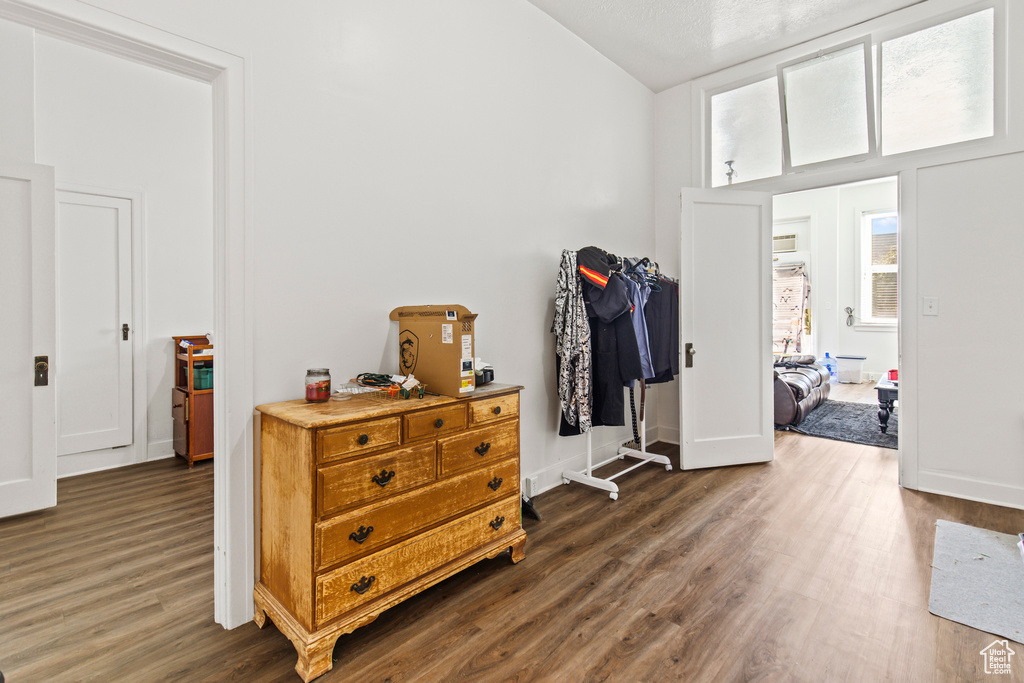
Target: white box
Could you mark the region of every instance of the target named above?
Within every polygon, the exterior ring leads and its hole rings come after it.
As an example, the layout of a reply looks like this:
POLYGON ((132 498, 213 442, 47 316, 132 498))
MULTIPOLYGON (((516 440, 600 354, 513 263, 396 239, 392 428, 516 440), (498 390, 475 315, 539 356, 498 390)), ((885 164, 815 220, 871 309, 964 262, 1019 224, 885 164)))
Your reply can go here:
POLYGON ((862 356, 842 355, 835 356, 837 363, 837 377, 839 383, 859 383, 863 382, 863 367, 866 357, 862 356))

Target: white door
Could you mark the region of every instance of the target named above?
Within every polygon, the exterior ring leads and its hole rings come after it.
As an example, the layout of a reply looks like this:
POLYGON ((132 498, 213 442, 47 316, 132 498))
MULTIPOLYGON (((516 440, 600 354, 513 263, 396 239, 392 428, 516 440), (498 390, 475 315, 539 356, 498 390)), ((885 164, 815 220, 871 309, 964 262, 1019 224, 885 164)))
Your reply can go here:
POLYGON ((0 318, 3 322, 3 351, 0 358, 0 518, 54 506, 56 502, 56 461, 54 447, 54 390, 48 365, 55 362, 54 247, 54 175, 51 167, 0 160, 0 291, 0 318))
POLYGON ((131 223, 132 207, 129 199, 62 190, 57 192, 57 351, 60 362, 56 367, 57 418, 57 454, 63 455, 131 445, 133 435, 132 406, 133 393, 131 324, 132 316, 131 223))
POLYGON ((683 347, 680 374, 681 461, 683 470, 771 461, 774 452, 770 297, 771 284, 772 200, 769 194, 721 190, 683 189, 681 206, 680 340, 683 347))

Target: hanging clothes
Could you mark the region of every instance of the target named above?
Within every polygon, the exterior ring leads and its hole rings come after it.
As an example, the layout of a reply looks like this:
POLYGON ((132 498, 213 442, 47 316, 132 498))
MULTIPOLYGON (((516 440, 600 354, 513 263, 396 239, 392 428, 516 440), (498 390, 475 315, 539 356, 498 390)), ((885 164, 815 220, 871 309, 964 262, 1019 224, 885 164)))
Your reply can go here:
POLYGON ((645 316, 655 377, 646 380, 647 385, 672 381, 679 373, 679 307, 678 284, 668 278, 660 277, 656 280, 658 288, 652 289, 645 308, 645 316))
MULTIPOLYGON (((625 424, 625 401, 623 389, 626 383, 636 379, 642 379, 643 372, 640 361, 640 355, 629 312, 630 308, 625 278, 620 273, 611 273, 604 289, 583 278, 582 287, 587 304, 588 320, 591 332, 592 354, 592 399, 591 426, 621 426, 625 424)), ((566 437, 588 431, 569 424, 563 415, 558 434, 566 437)))
MULTIPOLYGON (((643 379, 649 379, 655 377, 649 342, 649 337, 644 308, 650 296, 651 288, 646 279, 646 270, 642 264, 647 260, 633 259, 624 259, 626 280, 632 308, 630 314, 637 341, 643 372, 643 379)), ((626 385, 632 388, 632 381, 626 385)))
MULTIPOLYGON (((646 270, 629 278, 622 268, 637 265, 631 260, 625 260, 591 245, 576 252, 563 250, 556 286, 555 313, 551 331, 556 335, 556 362, 561 413, 559 434, 565 436, 587 432, 594 426, 621 426, 625 424, 624 386, 632 386, 634 381, 657 377, 659 362, 650 344, 651 330, 647 317, 652 289, 646 279, 646 270)), ((673 376, 670 361, 665 353, 668 379, 673 376)), ((655 320, 663 312, 658 305, 655 320)), ((655 347, 664 355, 661 342, 655 347)))
POLYGON ((591 374, 592 361, 591 335, 581 283, 577 271, 577 252, 563 250, 556 283, 555 310, 551 331, 556 337, 556 362, 558 377, 558 392, 563 421, 584 432, 589 431, 591 426, 591 407, 592 403, 591 374))

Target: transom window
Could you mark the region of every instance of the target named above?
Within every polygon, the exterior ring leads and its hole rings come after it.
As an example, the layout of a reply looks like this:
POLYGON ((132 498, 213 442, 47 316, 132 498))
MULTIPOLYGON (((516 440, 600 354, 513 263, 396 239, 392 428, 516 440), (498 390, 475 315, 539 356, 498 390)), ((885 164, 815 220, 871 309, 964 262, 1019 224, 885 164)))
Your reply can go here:
POLYGON ((713 92, 708 100, 710 129, 709 182, 714 187, 773 177, 821 166, 899 154, 993 137, 995 133, 996 72, 995 65, 996 8, 991 7, 877 40, 869 36, 777 65, 776 74, 713 92))

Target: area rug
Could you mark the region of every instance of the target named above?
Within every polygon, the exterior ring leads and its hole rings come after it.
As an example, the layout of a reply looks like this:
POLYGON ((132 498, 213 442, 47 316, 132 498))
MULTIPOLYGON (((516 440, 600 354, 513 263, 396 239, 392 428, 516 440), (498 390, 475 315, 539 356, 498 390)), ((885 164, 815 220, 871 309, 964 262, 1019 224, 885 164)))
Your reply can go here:
POLYGON ((882 433, 879 428, 877 404, 868 404, 827 400, 809 414, 799 426, 791 429, 799 433, 823 438, 894 449, 898 449, 898 409, 892 412, 889 419, 886 433, 882 433))
POLYGON ((1018 537, 943 520, 936 521, 936 532, 929 605, 929 611, 938 616, 1024 644, 1024 563, 1017 545, 1018 537))

